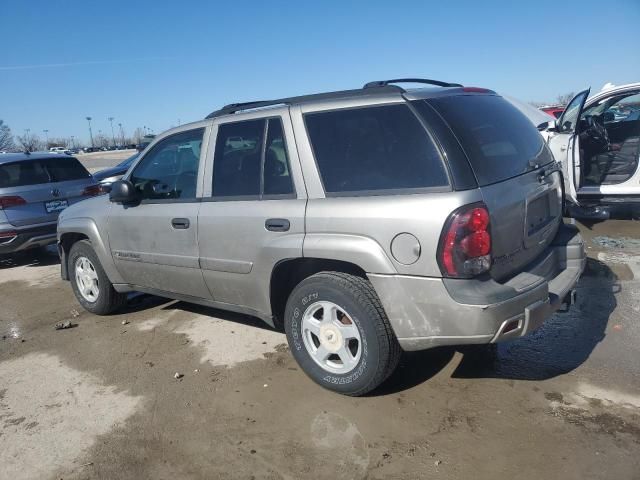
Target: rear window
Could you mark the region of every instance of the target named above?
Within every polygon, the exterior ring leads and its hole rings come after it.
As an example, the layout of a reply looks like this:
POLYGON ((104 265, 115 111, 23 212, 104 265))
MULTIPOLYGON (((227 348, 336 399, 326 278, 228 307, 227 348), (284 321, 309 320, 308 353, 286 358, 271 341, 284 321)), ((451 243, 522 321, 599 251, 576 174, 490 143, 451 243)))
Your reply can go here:
POLYGON ((311 113, 305 115, 305 122, 325 191, 336 194, 352 192, 401 191, 434 187, 449 187, 448 178, 440 154, 418 119, 405 104, 401 104, 311 113))
POLYGON ((29 160, 5 164, 0 164, 0 188, 6 188, 24 186, 89 178, 90 176, 89 172, 82 166, 78 160, 72 157, 55 158, 38 160, 29 160))
POLYGON ((90 177, 89 173, 81 163, 75 157, 62 157, 60 158, 54 158, 43 160, 45 167, 49 173, 52 181, 55 182, 59 182, 83 179, 90 177))
MULTIPOLYGON (((536 165, 545 165, 553 159, 541 136, 525 115, 503 98, 495 95, 459 95, 431 99, 427 101, 436 109, 449 125, 465 151, 480 185, 486 185, 502 181, 522 174, 534 169, 536 165)), ((423 100, 415 102, 417 109, 430 108, 423 100)))

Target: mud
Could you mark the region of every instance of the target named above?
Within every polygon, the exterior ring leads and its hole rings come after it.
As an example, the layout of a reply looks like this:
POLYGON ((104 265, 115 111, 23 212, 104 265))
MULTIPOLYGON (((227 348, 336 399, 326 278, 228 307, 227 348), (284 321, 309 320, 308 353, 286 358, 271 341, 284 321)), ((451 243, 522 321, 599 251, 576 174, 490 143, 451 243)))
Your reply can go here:
POLYGON ((59 280, 55 257, 0 260, 0 479, 47 478, 201 479, 297 479, 536 478, 597 478, 638 479, 640 470, 640 305, 640 280, 629 266, 638 259, 634 249, 598 244, 593 237, 640 239, 640 222, 611 221, 582 228, 589 247, 589 268, 579 283, 578 303, 570 312, 557 314, 534 335, 492 348, 439 349, 404 354, 398 372, 382 388, 365 398, 346 398, 321 389, 304 375, 290 356, 282 333, 270 329, 256 319, 143 295, 131 297, 126 311, 111 317, 96 317, 81 310, 68 284, 59 280), (77 328, 55 331, 55 323, 72 319, 77 328), (630 255, 622 262, 615 262, 618 254, 630 255))

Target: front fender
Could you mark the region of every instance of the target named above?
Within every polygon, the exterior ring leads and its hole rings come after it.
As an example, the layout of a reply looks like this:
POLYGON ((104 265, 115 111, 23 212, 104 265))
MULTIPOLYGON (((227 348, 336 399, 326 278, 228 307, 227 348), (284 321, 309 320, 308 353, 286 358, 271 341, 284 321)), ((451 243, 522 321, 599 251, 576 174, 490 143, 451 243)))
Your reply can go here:
POLYGON ((390 274, 398 273, 396 269, 384 250, 376 241, 371 238, 357 235, 326 233, 306 234, 303 246, 303 256, 306 257, 345 261, 357 265, 367 273, 390 274))
MULTIPOLYGON (((101 234, 97 225, 92 218, 84 217, 75 217, 62 220, 58 224, 57 234, 58 240, 59 250, 62 249, 61 244, 65 235, 72 234, 80 234, 86 236, 90 241, 103 269, 112 283, 125 283, 116 269, 107 241, 101 234)), ((67 255, 61 256, 64 262, 67 255)))

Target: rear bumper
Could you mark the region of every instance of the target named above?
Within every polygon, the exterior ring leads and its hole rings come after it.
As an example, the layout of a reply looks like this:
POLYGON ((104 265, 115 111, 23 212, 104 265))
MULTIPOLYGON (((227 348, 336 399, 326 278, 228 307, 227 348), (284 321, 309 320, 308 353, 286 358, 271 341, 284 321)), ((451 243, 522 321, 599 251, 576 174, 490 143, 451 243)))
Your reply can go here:
POLYGON ((7 254, 38 247, 54 244, 56 241, 56 222, 45 224, 40 224, 36 226, 24 227, 14 227, 10 225, 4 225, 0 226, 0 232, 14 232, 16 236, 0 239, 0 254, 7 254))
POLYGON ((586 265, 586 257, 582 239, 576 227, 566 224, 561 228, 552 245, 520 274, 503 283, 497 282, 489 278, 466 280, 370 274, 369 277, 384 306, 398 340, 405 350, 421 350, 442 345, 476 344, 489 343, 523 336, 538 328, 557 310, 565 304, 570 304, 575 297, 575 286, 586 265))

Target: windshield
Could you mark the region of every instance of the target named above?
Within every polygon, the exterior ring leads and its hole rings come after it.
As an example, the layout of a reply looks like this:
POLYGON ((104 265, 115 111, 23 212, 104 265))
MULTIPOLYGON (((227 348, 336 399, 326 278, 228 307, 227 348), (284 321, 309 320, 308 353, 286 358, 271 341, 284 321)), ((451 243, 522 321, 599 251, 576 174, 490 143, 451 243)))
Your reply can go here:
MULTIPOLYGON (((482 186, 505 180, 522 174, 534 169, 536 165, 544 165, 551 162, 553 158, 542 137, 528 118, 513 105, 503 98, 495 95, 457 95, 431 99, 427 102, 436 109, 448 124, 466 153, 478 182, 482 186)), ((429 107, 425 101, 414 102, 418 111, 429 107)))
POLYGON ((127 168, 138 158, 139 154, 134 154, 123 161, 116 166, 121 167, 125 167, 127 168))

